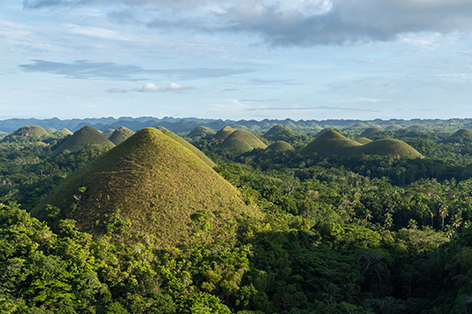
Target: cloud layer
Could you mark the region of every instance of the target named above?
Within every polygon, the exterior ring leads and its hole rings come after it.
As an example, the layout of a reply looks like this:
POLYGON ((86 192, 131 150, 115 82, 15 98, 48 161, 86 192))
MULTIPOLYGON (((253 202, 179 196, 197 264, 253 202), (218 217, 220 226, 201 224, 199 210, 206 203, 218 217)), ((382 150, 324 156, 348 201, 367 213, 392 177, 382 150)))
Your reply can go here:
POLYGON ((126 17, 126 19, 115 18, 115 21, 134 20, 150 28, 166 31, 190 31, 194 32, 246 34, 258 36, 271 46, 307 46, 356 43, 370 41, 383 41, 395 39, 399 35, 409 33, 431 32, 446 33, 457 31, 470 31, 472 27, 472 1, 468 0, 307 0, 292 1, 287 3, 272 0, 261 1, 239 0, 230 1, 200 0, 110 0, 105 2, 101 0, 25 0, 23 4, 26 9, 65 7, 101 6, 108 5, 108 15, 126 17))

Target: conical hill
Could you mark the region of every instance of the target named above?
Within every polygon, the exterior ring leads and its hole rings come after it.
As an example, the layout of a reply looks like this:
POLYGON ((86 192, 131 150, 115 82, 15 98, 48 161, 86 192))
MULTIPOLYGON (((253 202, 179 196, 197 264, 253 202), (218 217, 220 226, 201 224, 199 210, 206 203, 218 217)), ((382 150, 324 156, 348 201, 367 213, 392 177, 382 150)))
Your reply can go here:
POLYGON ((297 135, 293 130, 288 127, 284 125, 278 125, 274 126, 262 136, 265 136, 263 137, 271 141, 285 141, 293 138, 297 135))
POLYGON ((82 148, 89 145, 96 145, 110 148, 116 145, 107 139, 104 135, 97 130, 90 126, 85 126, 66 139, 65 141, 54 150, 54 152, 61 152, 65 150, 74 151, 82 148))
POLYGON ((360 137, 362 137, 371 138, 380 134, 381 132, 382 134, 382 129, 375 127, 371 127, 363 131, 360 135, 360 137))
POLYGON ((268 147, 258 138, 253 134, 246 130, 240 129, 235 131, 228 135, 224 141, 221 145, 221 148, 230 152, 240 154, 251 151, 256 148, 260 148, 264 149, 268 147))
POLYGON ((423 156, 416 150, 408 144, 401 140, 388 138, 389 139, 383 139, 371 142, 364 145, 350 148, 348 150, 349 153, 355 155, 360 155, 364 154, 369 155, 396 155, 401 157, 414 158, 423 158, 423 156))
POLYGON ((329 156, 339 154, 343 154, 347 148, 353 147, 362 145, 359 142, 349 139, 337 132, 333 130, 327 130, 309 144, 304 148, 302 149, 301 153, 307 155, 312 155, 315 153, 322 156, 329 156))
POLYGON ((20 128, 2 139, 2 142, 31 142, 40 141, 54 136, 48 132, 40 126, 33 125, 31 126, 25 126, 20 128))
POLYGON ((108 139, 116 145, 117 145, 123 142, 134 134, 135 134, 135 132, 125 127, 120 127, 113 132, 108 139))
POLYGON ((367 144, 371 142, 372 142, 372 140, 368 138, 364 137, 361 137, 354 140, 356 141, 363 145, 367 144))
POLYGON ((227 126, 221 129, 215 134, 214 139, 219 140, 223 140, 228 136, 235 131, 237 130, 229 126, 227 126))
POLYGON ((283 141, 277 141, 267 147, 267 150, 283 151, 290 150, 294 150, 293 146, 287 142, 283 141))
POLYGON ((211 167, 213 168, 217 165, 201 151, 193 145, 181 137, 170 131, 165 128, 162 127, 161 132, 178 142, 190 150, 205 163, 211 167))
POLYGON ((211 128, 204 126, 199 126, 190 132, 187 136, 188 137, 193 139, 198 138, 207 138, 212 137, 216 134, 211 128))
MULTIPOLYGON (((123 233, 122 238, 131 237, 150 238, 159 246, 190 244, 196 241, 211 241, 218 238, 223 239, 234 234, 238 217, 248 214, 255 215, 255 209, 244 205, 236 188, 226 181, 193 153, 182 145, 155 128, 144 128, 124 142, 101 155, 65 179, 45 202, 62 209, 55 219, 76 219, 78 229, 97 235, 103 234, 115 227, 120 227, 123 233)), ((34 216, 45 219, 49 212, 39 206, 33 210, 34 216)))
POLYGON ((472 138, 472 130, 464 128, 463 128, 454 133, 454 134, 451 136, 456 138, 459 137, 472 138))

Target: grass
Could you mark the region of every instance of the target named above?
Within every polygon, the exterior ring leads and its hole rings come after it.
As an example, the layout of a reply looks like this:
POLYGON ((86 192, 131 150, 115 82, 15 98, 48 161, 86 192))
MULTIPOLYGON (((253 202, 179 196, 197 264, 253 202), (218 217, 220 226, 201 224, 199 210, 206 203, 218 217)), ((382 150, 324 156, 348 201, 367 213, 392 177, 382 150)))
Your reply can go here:
POLYGON ((349 139, 337 132, 333 130, 327 130, 309 144, 304 148, 302 149, 301 153, 307 155, 311 155, 315 153, 322 156, 329 156, 344 153, 347 148, 353 147, 362 145, 359 142, 349 139))
POLYGON ((104 226, 119 208, 119 216, 122 221, 131 222, 131 228, 127 231, 133 233, 125 237, 152 237, 158 246, 191 244, 197 241, 206 241, 210 239, 225 239, 233 235, 236 222, 243 215, 259 216, 257 209, 244 205, 236 188, 226 181, 192 152, 181 144, 157 129, 147 128, 141 130, 124 142, 103 154, 64 180, 50 197, 31 212, 37 217, 45 219, 48 213, 43 209, 45 203, 62 208, 60 219, 68 218, 76 220, 79 229, 97 235, 107 232, 104 226), (204 220, 207 231, 198 229, 204 220))
POLYGON ((463 137, 472 138, 472 130, 464 128, 459 130, 453 134, 453 137, 463 137))
POLYGON ((287 150, 294 150, 294 149, 291 144, 288 143, 284 141, 277 141, 267 147, 268 150, 284 151, 287 150))
POLYGON ((125 127, 120 127, 112 133, 108 139, 116 145, 117 145, 123 142, 134 134, 135 134, 135 132, 125 127))
POLYGON ((403 141, 396 139, 392 139, 383 139, 371 142, 364 145, 352 148, 347 151, 351 154, 358 155, 364 154, 369 155, 396 155, 401 157, 416 158, 424 158, 419 152, 409 145, 403 141))
POLYGON ((235 131, 237 130, 229 126, 226 126, 220 130, 215 134, 214 139, 221 141, 226 139, 229 135, 235 131))
POLYGON ((26 126, 22 127, 10 134, 4 137, 0 142, 22 142, 26 141, 30 142, 43 140, 48 138, 55 137, 40 126, 33 125, 31 126, 26 126))
POLYGON ((269 131, 267 131, 263 136, 263 137, 271 141, 277 141, 290 139, 296 137, 297 134, 291 129, 284 125, 279 125, 281 124, 273 126, 269 131))
POLYGON ((188 137, 193 139, 198 138, 207 138, 212 137, 216 134, 211 128, 204 126, 199 126, 190 132, 187 136, 188 137))
POLYGON ((72 136, 71 136, 64 141, 61 145, 54 150, 56 152, 61 152, 65 150, 74 151, 82 148, 88 145, 96 145, 112 147, 116 146, 101 133, 97 130, 90 126, 86 126, 75 132, 72 136))
POLYGON ((380 134, 382 131, 382 129, 375 127, 370 127, 362 132, 359 136, 360 137, 372 138, 373 137, 380 134))
POLYGON ((268 147, 263 142, 253 134, 246 130, 240 129, 231 133, 224 141, 221 145, 223 149, 231 152, 241 154, 246 152, 251 151, 256 148, 262 148, 264 149, 268 147))
POLYGON ((372 142, 372 140, 368 138, 364 137, 361 137, 354 140, 356 141, 363 145, 367 144, 371 142, 372 142))

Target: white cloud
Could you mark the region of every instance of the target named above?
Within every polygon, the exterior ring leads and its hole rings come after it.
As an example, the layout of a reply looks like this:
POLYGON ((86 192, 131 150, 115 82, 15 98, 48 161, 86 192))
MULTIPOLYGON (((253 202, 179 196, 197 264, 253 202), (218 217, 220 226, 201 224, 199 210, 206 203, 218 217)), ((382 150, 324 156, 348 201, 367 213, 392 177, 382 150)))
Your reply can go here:
POLYGON ((152 83, 147 83, 139 90, 142 92, 157 92, 161 91, 161 87, 158 86, 152 83))

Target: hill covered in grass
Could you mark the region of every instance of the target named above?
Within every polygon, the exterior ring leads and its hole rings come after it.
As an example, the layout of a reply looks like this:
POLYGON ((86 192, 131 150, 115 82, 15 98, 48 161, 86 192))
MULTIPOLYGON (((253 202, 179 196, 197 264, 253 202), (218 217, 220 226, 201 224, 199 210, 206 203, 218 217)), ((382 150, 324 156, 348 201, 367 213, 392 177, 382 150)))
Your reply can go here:
POLYGON ((229 135, 235 131, 237 130, 229 126, 227 126, 221 129, 214 135, 214 139, 217 140, 221 141, 226 139, 229 135))
POLYGON ((1 142, 5 143, 9 142, 14 143, 12 142, 23 143, 28 143, 40 141, 50 138, 53 138, 54 136, 41 127, 36 125, 26 126, 22 127, 10 134, 4 137, 1 142))
POLYGON ((250 132, 246 130, 239 129, 235 131, 228 135, 220 147, 224 150, 228 151, 232 153, 241 154, 252 150, 256 148, 260 148, 264 149, 267 148, 267 145, 263 143, 260 139, 250 132))
POLYGON ((188 137, 192 139, 201 138, 208 138, 212 137, 217 133, 210 128, 206 126, 199 126, 190 132, 187 136, 188 137))
POLYGON ((135 134, 135 132, 125 127, 120 127, 113 132, 108 139, 116 145, 117 145, 123 142, 134 134, 135 134))
POLYGON ((364 137, 361 137, 354 140, 356 141, 363 145, 368 143, 372 142, 372 140, 368 138, 364 137))
POLYGON ((380 134, 381 132, 382 134, 382 129, 375 127, 370 127, 362 132, 359 136, 360 137, 362 137, 371 138, 380 134))
POLYGON ((315 153, 321 156, 328 156, 345 153, 346 149, 351 147, 360 146, 361 143, 347 138, 341 134, 333 130, 327 130, 309 144, 304 148, 302 149, 301 153, 305 155, 312 155, 315 153))
POLYGON ((78 150, 86 146, 93 145, 101 146, 106 147, 114 147, 115 145, 101 133, 97 130, 90 126, 85 126, 66 139, 53 151, 57 153, 65 150, 72 151, 78 150))
POLYGON ((287 126, 278 124, 274 126, 268 131, 263 135, 263 137, 270 141, 286 141, 296 137, 298 135, 293 130, 288 127, 287 126))
POLYGON ((98 157, 65 179, 51 195, 39 206, 34 209, 32 213, 43 220, 51 216, 51 212, 44 208, 44 204, 50 204, 62 210, 54 212, 55 221, 66 218, 76 220, 78 229, 97 235, 104 234, 113 229, 121 229, 124 237, 141 239, 145 237, 160 246, 173 245, 226 238, 234 234, 239 216, 245 213, 252 215, 256 212, 244 204, 236 188, 226 181, 192 152, 175 140, 155 128, 147 128, 138 132, 129 139, 98 157))
POLYGON ((267 147, 267 150, 283 151, 288 150, 294 150, 293 146, 290 144, 284 141, 277 141, 267 147))
POLYGON ((201 151, 193 145, 181 137, 161 126, 160 131, 162 132, 185 147, 190 150, 197 156, 205 163, 209 166, 213 168, 217 165, 201 151))
POLYGON ((472 130, 464 128, 455 132, 452 136, 453 138, 457 138, 461 137, 466 138, 472 138, 472 130))
POLYGON ((394 155, 402 157, 413 158, 423 158, 423 156, 415 149, 408 144, 403 141, 396 139, 389 139, 383 139, 371 142, 364 145, 351 148, 346 151, 349 153, 355 155, 360 155, 364 154, 369 155, 394 155))

